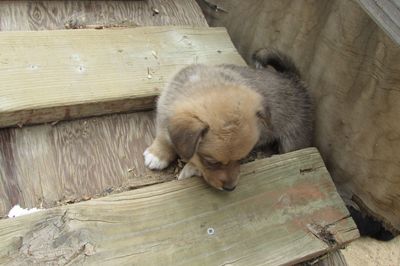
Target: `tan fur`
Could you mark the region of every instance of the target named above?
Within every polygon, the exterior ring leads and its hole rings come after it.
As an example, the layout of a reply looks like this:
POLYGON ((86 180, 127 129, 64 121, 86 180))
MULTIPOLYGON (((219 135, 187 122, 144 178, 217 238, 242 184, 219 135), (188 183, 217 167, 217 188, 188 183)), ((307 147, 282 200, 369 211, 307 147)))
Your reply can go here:
POLYGON ((206 106, 206 108, 195 108, 191 100, 186 101, 177 105, 177 110, 188 108, 199 119, 208 125, 208 131, 201 140, 201 145, 199 145, 194 154, 188 161, 192 163, 198 168, 207 182, 218 189, 226 188, 231 189, 237 185, 239 174, 239 160, 245 157, 253 149, 259 138, 259 119, 257 116, 257 112, 262 109, 260 96, 253 91, 236 86, 229 86, 218 90, 207 88, 202 88, 202 94, 192 98, 198 103, 195 106, 206 106), (206 160, 218 162, 216 166, 204 164, 206 160))
POLYGON ((156 144, 169 138, 178 155, 198 168, 207 182, 218 189, 226 188, 231 189, 237 185, 239 173, 239 160, 248 155, 259 139, 259 126, 261 122, 258 114, 263 110, 260 95, 256 92, 240 86, 227 85, 218 89, 206 86, 200 88, 190 97, 178 101, 170 108, 171 114, 167 126, 167 131, 160 131, 150 149, 153 154, 159 155, 162 160, 166 159, 165 154, 170 154, 170 149, 168 145, 161 146, 156 144), (214 166, 204 165, 207 158, 219 163, 214 166))
POLYGON ((233 190, 238 183, 240 168, 240 160, 246 157, 255 146, 260 146, 277 141, 281 152, 285 152, 309 146, 312 128, 311 124, 310 105, 305 91, 298 79, 294 79, 271 70, 254 70, 249 68, 227 65, 216 66, 192 65, 181 70, 162 92, 157 104, 157 133, 154 142, 144 153, 146 165, 152 169, 163 169, 178 155, 189 164, 187 171, 182 171, 180 178, 185 178, 184 173, 188 174, 200 172, 206 181, 212 186, 218 189, 233 190))

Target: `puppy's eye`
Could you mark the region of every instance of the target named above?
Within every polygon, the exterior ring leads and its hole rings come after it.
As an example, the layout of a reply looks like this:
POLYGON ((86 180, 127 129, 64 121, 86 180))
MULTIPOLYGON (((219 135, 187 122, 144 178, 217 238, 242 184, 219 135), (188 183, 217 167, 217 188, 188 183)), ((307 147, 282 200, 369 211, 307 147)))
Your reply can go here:
POLYGON ((205 165, 207 168, 214 169, 222 167, 222 163, 218 162, 211 162, 205 161, 205 165))
POLYGON ((206 161, 208 165, 216 167, 222 165, 220 162, 216 161, 206 161))
POLYGON ((221 165, 223 164, 218 161, 212 158, 208 157, 204 157, 206 156, 202 157, 202 160, 204 164, 207 168, 217 168, 223 166, 221 165))

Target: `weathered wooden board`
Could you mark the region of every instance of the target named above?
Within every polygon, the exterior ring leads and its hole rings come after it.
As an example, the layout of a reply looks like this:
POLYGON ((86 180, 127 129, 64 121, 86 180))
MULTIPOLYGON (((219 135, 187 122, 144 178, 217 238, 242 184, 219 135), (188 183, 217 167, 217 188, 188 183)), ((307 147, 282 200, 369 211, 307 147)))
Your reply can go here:
MULTIPOLYGON (((343 254, 342 253, 342 249, 337 249, 339 250, 332 251, 320 256, 301 263, 296 264, 296 266, 345 266, 349 266, 343 254)), ((349 244, 351 245, 355 242, 357 242, 357 240, 349 244)), ((346 249, 348 246, 350 245, 346 245, 346 249)), ((350 266, 352 265, 354 264, 350 264, 350 266)))
MULTIPOLYGON (((170 172, 151 172, 144 169, 142 152, 153 139, 154 127, 153 114, 149 112, 117 115, 63 122, 54 126, 46 125, 18 128, 0 129, 0 217, 6 216, 15 203, 27 208, 43 206, 47 208, 68 201, 74 201, 89 198, 99 194, 107 193, 114 189, 143 186, 170 180, 175 176, 170 172), (129 168, 135 170, 128 173, 129 168)), ((15 30, 62 29, 66 18, 73 14, 79 14, 79 25, 94 24, 107 24, 126 25, 125 18, 141 25, 174 25, 207 26, 207 22, 194 0, 165 1, 161 0, 150 0, 137 2, 123 1, 0 1, 0 19, 2 31, 15 30), (149 14, 153 6, 160 10, 160 16, 149 14)))
POLYGON ((357 0, 364 9, 377 24, 400 46, 400 2, 397 0, 357 0))
POLYGON ((36 206, 51 207, 60 203, 79 200, 98 195, 111 188, 118 189, 127 189, 174 179, 173 167, 170 171, 156 172, 149 171, 145 168, 142 154, 146 147, 151 144, 154 134, 153 112, 138 113, 117 115, 66 122, 61 122, 55 126, 45 125, 0 130, 0 216, 5 216, 12 207, 17 204, 30 208, 36 206))
POLYGON ((215 12, 206 6, 211 25, 227 27, 228 31, 240 53, 248 60, 254 50, 264 46, 278 48, 293 58, 308 84, 316 106, 315 141, 342 195, 350 202, 356 200, 360 206, 384 222, 394 231, 400 231, 400 125, 399 121, 400 113, 400 48, 365 12, 356 1, 338 0, 302 0, 296 1, 282 0, 265 1, 209 0, 228 12, 215 12))
POLYGON ((148 109, 154 106, 154 99, 171 76, 184 66, 195 63, 215 64, 224 63, 244 64, 243 60, 236 51, 225 29, 219 28, 165 27, 140 27, 129 29, 103 30, 76 30, 21 32, 0 32, 0 44, 2 48, 0 54, 0 126, 5 126, 30 124, 119 112, 148 109))
POLYGON ((194 0, 176 0, 172 1, 156 0, 128 1, 124 0, 116 1, 65 1, 0 1, 0 31, 7 31, 46 30, 64 29, 66 25, 84 28, 97 25, 114 26, 151 26, 174 25, 201 26, 208 26, 201 11, 194 0), (153 9, 157 9, 159 13, 155 14, 153 9))
POLYGON ((314 147, 249 163, 243 166, 241 180, 236 191, 228 193, 215 190, 198 178, 169 182, 81 203, 52 209, 22 217, 0 221, 0 263, 9 265, 51 263, 67 264, 72 263, 119 265, 131 264, 144 265, 224 265, 228 264, 247 265, 279 265, 296 263, 337 248, 358 237, 358 230, 339 196, 318 152, 314 147), (317 228, 321 225, 322 234, 318 237, 311 232, 310 228, 317 228))

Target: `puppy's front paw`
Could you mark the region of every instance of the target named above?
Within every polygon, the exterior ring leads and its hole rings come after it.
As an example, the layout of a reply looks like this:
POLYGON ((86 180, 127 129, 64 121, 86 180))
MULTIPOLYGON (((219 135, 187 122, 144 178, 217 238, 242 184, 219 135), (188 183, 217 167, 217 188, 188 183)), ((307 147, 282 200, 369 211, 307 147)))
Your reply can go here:
POLYGON ((162 160, 150 151, 148 147, 144 152, 143 155, 145 160, 145 164, 149 169, 156 170, 161 170, 165 168, 169 165, 169 162, 165 160, 162 160))
POLYGON ((191 163, 187 163, 183 168, 180 173, 178 177, 178 180, 180 180, 194 176, 202 176, 201 172, 193 165, 191 163))

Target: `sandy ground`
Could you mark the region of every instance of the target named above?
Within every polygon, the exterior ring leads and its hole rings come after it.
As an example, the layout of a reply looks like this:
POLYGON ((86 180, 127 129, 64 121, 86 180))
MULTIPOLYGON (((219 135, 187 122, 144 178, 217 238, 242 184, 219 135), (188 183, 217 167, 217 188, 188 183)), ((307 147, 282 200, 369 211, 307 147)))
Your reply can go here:
POLYGON ((369 238, 364 237, 357 240, 353 242, 342 251, 342 255, 343 254, 349 266, 400 266, 400 235, 394 239, 388 242, 384 242, 369 238))

